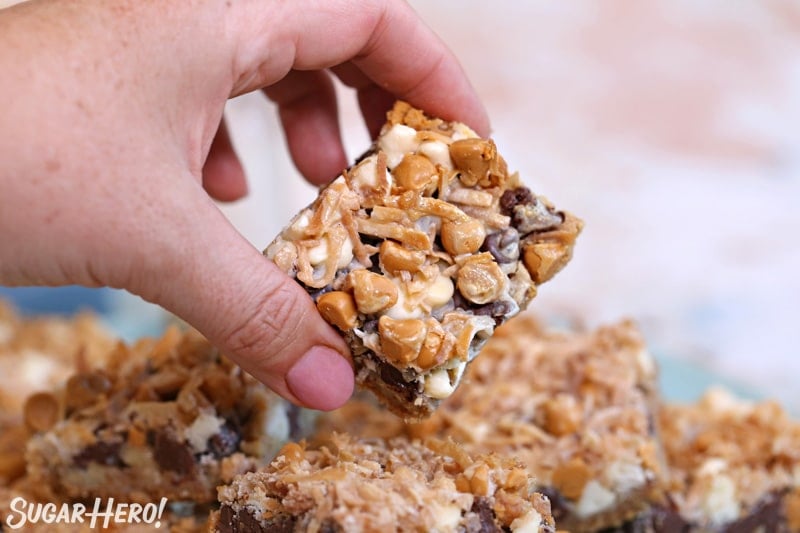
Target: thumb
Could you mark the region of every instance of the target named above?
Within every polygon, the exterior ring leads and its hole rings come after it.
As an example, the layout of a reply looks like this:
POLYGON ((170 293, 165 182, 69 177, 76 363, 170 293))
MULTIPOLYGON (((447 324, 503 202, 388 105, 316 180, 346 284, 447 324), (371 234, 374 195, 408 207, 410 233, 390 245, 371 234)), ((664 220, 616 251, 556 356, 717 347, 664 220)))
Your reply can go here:
MULTIPOLYGON (((335 409, 347 401, 353 392, 354 378, 348 348, 342 339, 319 315, 313 302, 307 293, 243 238, 207 196, 198 188, 199 199, 189 209, 172 211, 186 211, 185 220, 176 222, 187 230, 179 232, 180 246, 171 248, 179 257, 161 264, 172 265, 170 271, 152 272, 138 292, 184 319, 203 334, 245 370, 287 399, 310 408, 325 410, 335 409)), ((165 266, 155 270, 167 270, 165 266)))

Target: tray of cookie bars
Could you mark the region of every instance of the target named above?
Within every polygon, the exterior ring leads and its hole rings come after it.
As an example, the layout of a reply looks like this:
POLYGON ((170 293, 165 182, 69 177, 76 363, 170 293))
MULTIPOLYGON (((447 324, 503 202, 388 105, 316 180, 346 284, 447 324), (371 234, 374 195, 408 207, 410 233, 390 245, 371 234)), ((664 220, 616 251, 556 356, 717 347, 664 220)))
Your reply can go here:
POLYGON ((161 337, 125 344, 103 330, 93 317, 21 319, 7 306, 0 311, 0 524, 28 531, 47 531, 384 532, 695 532, 800 531, 800 425, 773 402, 747 402, 715 389, 693 404, 666 403, 659 392, 657 366, 634 322, 624 321, 594 330, 552 331, 524 310, 541 285, 567 264, 583 223, 528 187, 507 165, 491 139, 481 139, 465 125, 440 120, 399 101, 372 147, 293 219, 265 250, 265 255, 309 292, 323 317, 339 330, 351 348, 361 391, 340 410, 321 414, 293 407, 240 370, 196 332, 170 328, 161 337), (106 506, 124 501, 123 511, 101 523, 61 519, 52 510, 106 506))

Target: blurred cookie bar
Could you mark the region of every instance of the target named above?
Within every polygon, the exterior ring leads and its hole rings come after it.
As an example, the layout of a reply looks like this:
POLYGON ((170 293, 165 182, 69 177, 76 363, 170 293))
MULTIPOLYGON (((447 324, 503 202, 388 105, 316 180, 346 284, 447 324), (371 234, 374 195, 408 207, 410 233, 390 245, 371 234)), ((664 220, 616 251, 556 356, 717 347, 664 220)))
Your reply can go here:
POLYGON ((260 532, 303 532, 307 531, 346 532, 436 531, 473 533, 495 531, 554 533, 555 529, 546 498, 531 490, 531 479, 525 469, 515 462, 495 456, 471 456, 451 441, 430 441, 423 444, 400 438, 388 442, 380 439, 360 440, 336 434, 331 443, 313 450, 293 443, 288 444, 266 469, 237 477, 232 484, 219 488, 220 511, 212 520, 214 530, 221 533, 260 532))
POLYGON ((323 318, 341 330, 353 353, 358 384, 373 391, 395 414, 408 419, 424 419, 457 388, 466 367, 499 325, 525 308, 536 293, 537 286, 553 277, 569 260, 582 223, 567 212, 558 210, 524 185, 517 174, 509 172, 493 141, 482 139, 464 124, 432 118, 402 102, 397 102, 372 149, 321 192, 315 202, 299 213, 265 251, 266 255, 310 292, 323 318))
POLYGON ((640 532, 796 532, 800 531, 800 423, 791 419, 781 407, 773 402, 752 402, 738 399, 723 389, 711 389, 696 403, 687 405, 667 404, 660 413, 660 427, 669 468, 668 506, 654 509, 652 517, 644 517, 619 531, 640 532))
POLYGON ((52 316, 31 318, 24 318, 17 315, 9 305, 0 300, 0 412, 12 417, 20 414, 22 406, 28 395, 34 392, 50 389, 62 383, 65 376, 80 368, 94 367, 100 364, 116 344, 116 340, 93 315, 83 314, 70 318, 52 316))
POLYGON ((658 500, 663 472, 656 433, 657 375, 655 363, 645 348, 642 337, 632 322, 624 322, 590 332, 562 334, 545 330, 529 315, 522 315, 501 326, 466 373, 464 385, 425 422, 401 426, 379 422, 385 415, 361 399, 323 418, 320 426, 321 438, 334 431, 381 432, 384 437, 399 434, 421 437, 452 438, 471 453, 496 453, 521 460, 536 481, 536 488, 550 498, 553 515, 560 530, 587 532, 618 526, 648 512, 652 502, 658 500))
POLYGON ((22 412, 25 399, 33 393, 52 389, 64 383, 65 377, 79 369, 89 369, 101 364, 116 342, 95 317, 89 314, 82 314, 73 318, 51 317, 21 318, 11 306, 0 300, 0 486, 9 483, 24 473, 24 449, 29 432, 23 422, 22 412))
POLYGON ((38 433, 29 440, 27 450, 28 474, 34 485, 68 499, 111 497, 130 502, 149 502, 165 497, 173 501, 189 501, 200 504, 213 501, 217 485, 269 461, 286 440, 302 436, 307 414, 273 394, 224 357, 200 335, 191 331, 184 333, 173 327, 161 339, 144 339, 131 346, 120 345, 101 369, 72 375, 58 394, 42 393, 31 396, 25 406, 25 423, 38 433))

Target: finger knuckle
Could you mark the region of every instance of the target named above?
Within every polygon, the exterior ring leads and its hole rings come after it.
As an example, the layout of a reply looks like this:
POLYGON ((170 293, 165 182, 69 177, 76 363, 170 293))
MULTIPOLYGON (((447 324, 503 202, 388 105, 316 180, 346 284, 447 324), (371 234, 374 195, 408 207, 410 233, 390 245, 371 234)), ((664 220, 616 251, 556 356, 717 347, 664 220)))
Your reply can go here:
POLYGON ((249 304, 246 311, 235 327, 223 335, 223 342, 233 353, 254 356, 268 364, 280 351, 300 338, 299 332, 302 313, 304 305, 296 290, 285 284, 279 284, 275 288, 260 295, 249 304))

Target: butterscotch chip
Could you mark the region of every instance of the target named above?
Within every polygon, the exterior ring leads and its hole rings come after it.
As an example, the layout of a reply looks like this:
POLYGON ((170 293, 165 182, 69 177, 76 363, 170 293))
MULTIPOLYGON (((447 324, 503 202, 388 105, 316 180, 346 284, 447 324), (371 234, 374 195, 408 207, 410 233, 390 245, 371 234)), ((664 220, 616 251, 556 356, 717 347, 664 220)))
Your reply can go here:
POLYGON ((106 376, 98 372, 93 372, 89 373, 81 373, 71 376, 67 381, 65 389, 65 399, 66 407, 72 409, 82 408, 96 401, 99 396, 107 392, 110 388, 110 383, 106 376))
POLYGON ((550 433, 557 436, 563 436, 574 432, 580 428, 582 420, 582 414, 577 402, 573 396, 566 394, 562 394, 549 399, 543 403, 542 407, 544 420, 544 427, 550 433))
POLYGON ((553 486, 559 490, 562 495, 568 498, 576 500, 580 498, 586 485, 591 478, 592 474, 587 465, 581 458, 575 457, 566 463, 559 466, 553 471, 552 478, 553 486))
POLYGON ((26 402, 24 408, 24 417, 26 425, 33 431, 45 431, 53 427, 57 422, 59 418, 60 405, 58 399, 50 393, 44 392, 33 394, 26 402))
POLYGON ((353 298, 350 294, 342 291, 333 291, 319 297, 317 301, 317 307, 322 317, 330 323, 342 330, 347 330, 355 326, 358 312, 355 305, 353 298))
POLYGON ((582 223, 567 212, 560 211, 522 183, 517 173, 511 173, 493 141, 481 138, 466 125, 430 117, 400 101, 387 115, 387 120, 370 152, 321 191, 316 201, 300 212, 263 253, 304 286, 316 301, 323 318, 338 327, 351 348, 359 386, 373 391, 385 406, 406 419, 423 419, 456 390, 466 367, 498 326, 525 308, 536 293, 536 285, 550 278, 567 263, 582 223), (385 318, 437 323, 426 328, 437 331, 435 337, 421 343, 423 336, 401 341, 385 323, 385 318), (352 295, 358 313, 344 313, 330 302, 339 291, 352 295))

